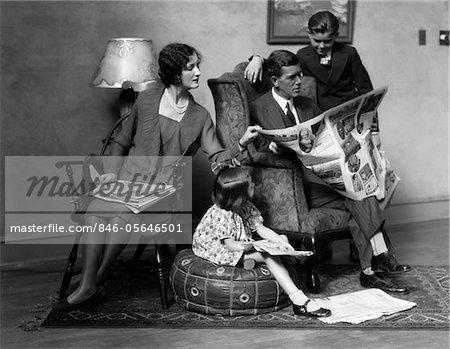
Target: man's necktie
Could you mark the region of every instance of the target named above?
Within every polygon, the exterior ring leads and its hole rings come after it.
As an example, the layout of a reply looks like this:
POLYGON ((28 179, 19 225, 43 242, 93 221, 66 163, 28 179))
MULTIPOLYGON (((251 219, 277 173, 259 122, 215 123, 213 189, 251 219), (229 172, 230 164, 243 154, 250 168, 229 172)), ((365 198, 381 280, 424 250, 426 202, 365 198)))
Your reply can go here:
POLYGON ((286 115, 287 119, 290 124, 290 126, 292 126, 296 124, 295 117, 291 110, 289 102, 286 104, 286 108, 287 110, 286 115))

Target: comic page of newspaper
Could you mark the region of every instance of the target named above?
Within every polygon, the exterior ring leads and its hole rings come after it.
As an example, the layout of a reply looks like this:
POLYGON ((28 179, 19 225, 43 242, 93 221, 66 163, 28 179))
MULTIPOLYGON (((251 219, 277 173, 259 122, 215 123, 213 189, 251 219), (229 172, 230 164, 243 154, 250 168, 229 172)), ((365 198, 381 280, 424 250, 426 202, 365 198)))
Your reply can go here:
POLYGON ((377 109, 387 91, 387 86, 375 90, 328 110, 316 117, 298 125, 283 129, 275 130, 264 130, 258 131, 262 136, 282 146, 293 150, 305 166, 311 170, 333 189, 345 196, 355 200, 361 200, 370 196, 376 196, 382 208, 387 205, 398 183, 399 178, 392 169, 383 152, 373 145, 370 128, 377 109))

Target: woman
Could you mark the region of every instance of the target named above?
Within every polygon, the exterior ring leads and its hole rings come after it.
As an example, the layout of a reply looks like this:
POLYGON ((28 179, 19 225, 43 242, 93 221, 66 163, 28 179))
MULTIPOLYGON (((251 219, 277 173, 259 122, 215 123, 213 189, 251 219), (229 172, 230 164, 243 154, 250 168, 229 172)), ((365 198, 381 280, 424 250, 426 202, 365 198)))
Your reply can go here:
MULTIPOLYGON (((185 44, 174 43, 166 46, 159 54, 159 75, 164 86, 158 83, 152 84, 150 88, 140 93, 131 115, 116 138, 111 148, 111 155, 129 154, 122 163, 119 156, 108 157, 108 163, 104 165, 107 173, 99 177, 100 184, 114 182, 117 178, 131 180, 138 174, 142 175, 151 171, 151 165, 146 159, 150 156, 193 156, 200 147, 207 155, 210 161, 223 161, 234 157, 242 161, 247 155, 246 146, 257 137, 258 126, 249 127, 237 144, 228 151, 222 148, 216 136, 215 127, 207 110, 195 102, 189 90, 198 88, 201 73, 199 68, 201 57, 197 50, 185 44)), ((103 280, 110 266, 126 245, 130 236, 125 229, 117 229, 118 233, 110 232, 100 232, 86 233, 83 248, 83 257, 82 274, 79 287, 54 307, 59 310, 70 310, 80 306, 85 306, 98 300, 97 284, 103 280)), ((132 213, 122 204, 103 201, 96 199, 91 202, 86 214, 86 225, 95 226, 102 224, 123 227, 127 224, 133 224, 140 221, 139 216, 132 213)))

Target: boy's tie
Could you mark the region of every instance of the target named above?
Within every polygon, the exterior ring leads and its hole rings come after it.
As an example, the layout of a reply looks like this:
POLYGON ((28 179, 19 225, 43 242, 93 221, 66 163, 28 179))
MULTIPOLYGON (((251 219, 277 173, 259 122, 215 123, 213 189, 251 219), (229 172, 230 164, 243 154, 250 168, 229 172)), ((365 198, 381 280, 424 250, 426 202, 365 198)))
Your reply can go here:
POLYGON ((287 119, 290 124, 290 126, 292 126, 296 124, 295 117, 291 110, 289 102, 287 102, 286 107, 286 115, 287 119))

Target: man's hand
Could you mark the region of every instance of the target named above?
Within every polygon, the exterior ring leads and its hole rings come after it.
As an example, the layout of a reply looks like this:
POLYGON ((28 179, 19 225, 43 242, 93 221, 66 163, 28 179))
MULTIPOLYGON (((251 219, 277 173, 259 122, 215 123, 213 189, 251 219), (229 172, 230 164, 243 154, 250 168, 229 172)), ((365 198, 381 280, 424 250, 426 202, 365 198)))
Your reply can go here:
POLYGON ((254 83, 258 80, 261 81, 262 79, 263 69, 263 59, 262 57, 258 55, 254 55, 244 71, 244 78, 248 80, 250 83, 254 83))
POLYGON ((379 133, 380 132, 372 132, 372 141, 374 145, 376 148, 380 149, 381 145, 381 139, 379 133))
POLYGON ((244 134, 240 139, 239 141, 239 145, 243 148, 244 148, 249 144, 253 142, 259 134, 258 131, 262 129, 261 126, 257 125, 253 126, 249 126, 244 134))
POLYGON ((269 150, 271 150, 274 154, 278 155, 282 155, 282 154, 286 153, 287 150, 284 148, 280 146, 276 143, 272 141, 269 145, 269 150))

